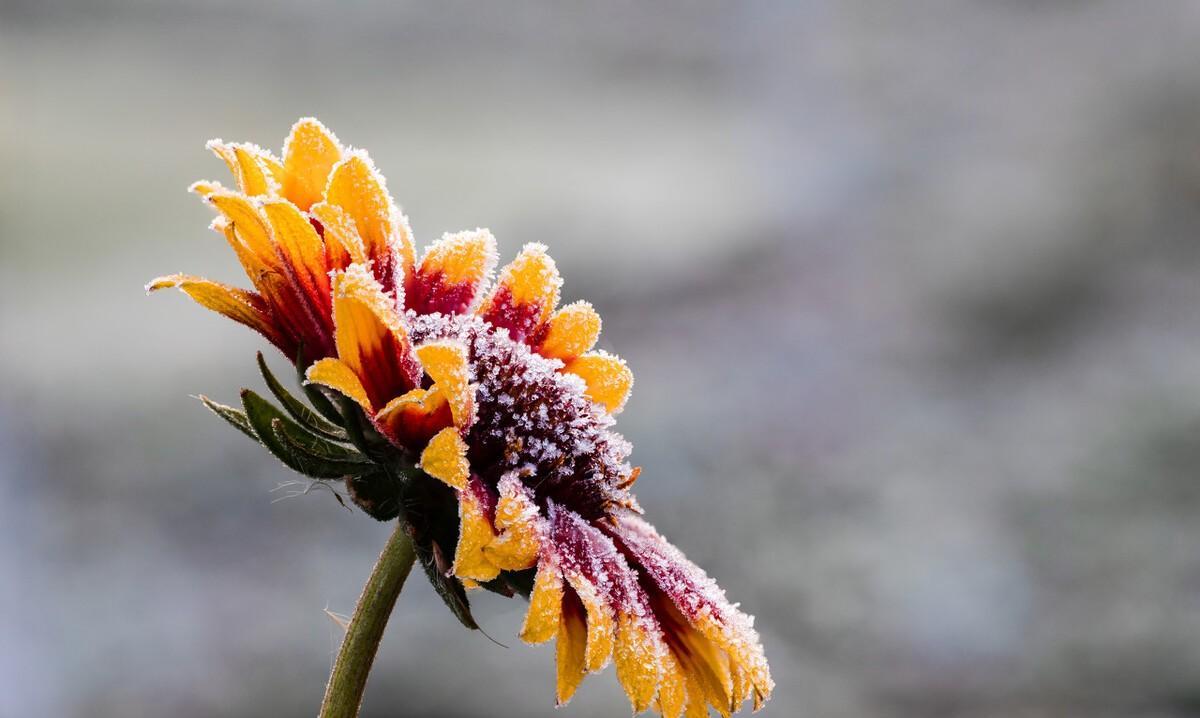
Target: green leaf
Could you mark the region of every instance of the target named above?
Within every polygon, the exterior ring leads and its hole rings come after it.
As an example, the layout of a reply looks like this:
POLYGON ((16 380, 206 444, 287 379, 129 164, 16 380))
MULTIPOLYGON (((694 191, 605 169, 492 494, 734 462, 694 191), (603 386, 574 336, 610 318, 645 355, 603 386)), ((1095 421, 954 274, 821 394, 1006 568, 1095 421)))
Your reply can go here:
POLYGON ((197 397, 205 407, 256 442, 262 444, 261 440, 256 433, 245 413, 232 407, 217 403, 202 395, 201 395, 197 397))
POLYGON ((315 433, 320 434, 339 441, 347 441, 346 432, 339 426, 327 420, 318 413, 305 405, 285 389, 272 373, 266 363, 262 352, 258 352, 257 357, 258 365, 265 382, 272 393, 280 402, 283 408, 304 427, 315 433))
POLYGON ((360 472, 369 465, 337 461, 325 461, 309 455, 296 442, 289 440, 305 434, 314 439, 319 438, 307 432, 286 416, 278 409, 253 391, 244 388, 242 395, 245 416, 258 438, 268 450, 290 468, 304 475, 320 479, 342 478, 347 475, 360 472), (280 427, 277 431, 276 424, 280 427))

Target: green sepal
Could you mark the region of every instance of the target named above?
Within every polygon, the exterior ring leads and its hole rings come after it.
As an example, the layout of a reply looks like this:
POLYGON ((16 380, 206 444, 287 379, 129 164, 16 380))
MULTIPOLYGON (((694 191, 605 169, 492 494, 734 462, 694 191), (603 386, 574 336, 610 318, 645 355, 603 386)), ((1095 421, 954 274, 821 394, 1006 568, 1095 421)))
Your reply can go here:
POLYGON ((232 407, 217 403, 204 396, 196 396, 205 407, 237 429, 258 443, 262 443, 245 413, 232 407))
POLYGON ((369 464, 341 461, 329 461, 308 453, 306 440, 325 441, 306 431, 263 398, 249 389, 244 389, 241 394, 246 417, 258 438, 265 447, 288 467, 304 475, 319 479, 332 479, 360 473, 369 468, 369 464))
POLYGON ((307 468, 307 474, 316 478, 340 478, 353 475, 359 475, 373 470, 375 466, 356 452, 306 432, 296 424, 288 424, 285 419, 277 417, 271 420, 271 428, 277 439, 283 443, 307 468))
POLYGON ((436 543, 428 543, 418 542, 414 537, 414 545, 418 559, 437 594, 463 626, 474 631, 479 628, 473 617, 466 592, 461 582, 456 578, 447 574, 449 567, 441 550, 436 543))
POLYGON ((331 400, 316 386, 311 384, 307 381, 306 372, 311 363, 306 361, 304 354, 304 348, 302 344, 298 350, 295 364, 297 372, 298 382, 309 401, 319 414, 337 426, 343 426, 344 419, 331 400))
POLYGON ((347 441, 346 433, 341 427, 327 420, 319 413, 311 409, 286 390, 269 369, 262 352, 257 352, 257 360, 260 371, 268 387, 274 396, 278 399, 282 406, 293 418, 310 431, 340 441, 347 441))

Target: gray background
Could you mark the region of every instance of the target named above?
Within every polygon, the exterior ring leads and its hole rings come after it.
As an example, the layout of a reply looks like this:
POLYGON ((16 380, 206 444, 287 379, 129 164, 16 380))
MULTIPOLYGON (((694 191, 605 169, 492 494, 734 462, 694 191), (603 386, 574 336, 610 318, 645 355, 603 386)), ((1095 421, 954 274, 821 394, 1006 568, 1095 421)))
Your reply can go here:
MULTIPOLYGON (((447 230, 490 226, 508 258, 527 240, 549 243, 567 279, 564 299, 590 298, 606 318, 602 345, 627 357, 639 381, 620 423, 645 471, 638 491, 651 519, 757 617, 779 689, 763 716, 1174 716, 1200 713, 1200 365, 1200 5, 1168 2, 718 2, 565 4, 283 3, 20 2, 0 1, 0 716, 313 715, 338 636, 322 609, 349 612, 387 529, 319 494, 273 502, 289 475, 263 452, 206 413, 188 393, 232 401, 239 386, 256 386, 253 335, 172 295, 145 298, 142 283, 174 270, 240 280, 233 255, 206 227, 211 213, 183 189, 195 178, 226 179, 223 165, 202 148, 214 136, 277 147, 297 116, 318 115, 349 144, 369 148, 424 244, 447 230)), ((515 640, 524 603, 480 596, 477 616, 506 649, 459 628, 421 579, 404 593, 368 691, 367 716, 622 716, 629 710, 611 670, 588 681, 565 713, 553 710, 553 650, 515 640)))

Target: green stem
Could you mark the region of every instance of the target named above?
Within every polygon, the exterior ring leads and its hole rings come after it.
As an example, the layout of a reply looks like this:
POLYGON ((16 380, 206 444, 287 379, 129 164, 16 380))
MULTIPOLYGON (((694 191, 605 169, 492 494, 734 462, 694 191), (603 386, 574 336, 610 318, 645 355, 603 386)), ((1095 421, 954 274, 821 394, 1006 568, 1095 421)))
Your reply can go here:
POLYGON ((330 675, 320 713, 320 718, 354 718, 358 715, 366 682, 389 617, 414 561, 415 555, 413 545, 400 521, 396 527, 384 548, 362 592, 330 675))

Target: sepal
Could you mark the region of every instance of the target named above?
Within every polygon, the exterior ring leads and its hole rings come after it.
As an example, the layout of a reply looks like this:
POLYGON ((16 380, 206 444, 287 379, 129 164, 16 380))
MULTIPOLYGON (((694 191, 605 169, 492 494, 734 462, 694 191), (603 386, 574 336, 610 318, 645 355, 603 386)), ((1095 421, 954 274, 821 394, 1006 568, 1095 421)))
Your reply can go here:
POLYGON ((282 407, 298 422, 307 430, 334 440, 344 442, 348 441, 347 434, 343 428, 327 420, 320 414, 307 406, 287 391, 272 373, 266 363, 262 352, 258 352, 257 359, 261 375, 271 392, 279 401, 282 407))

